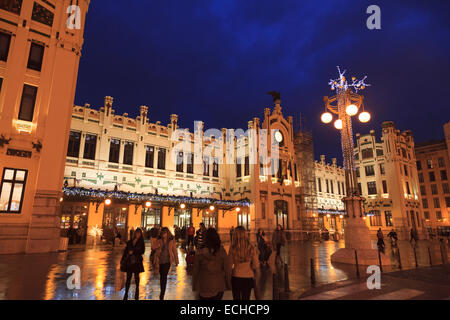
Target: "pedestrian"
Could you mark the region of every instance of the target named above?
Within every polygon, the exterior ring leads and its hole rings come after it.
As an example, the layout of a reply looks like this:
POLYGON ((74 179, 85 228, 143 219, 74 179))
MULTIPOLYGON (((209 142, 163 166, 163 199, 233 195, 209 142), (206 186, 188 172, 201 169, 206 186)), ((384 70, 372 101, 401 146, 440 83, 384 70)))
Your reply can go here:
POLYGON ((380 227, 377 232, 377 245, 379 250, 384 253, 385 244, 384 241, 384 236, 382 231, 380 227))
POLYGON ((156 243, 156 250, 154 256, 154 267, 155 273, 159 272, 160 276, 160 300, 164 300, 166 290, 168 273, 170 269, 171 265, 177 266, 179 263, 177 250, 173 235, 172 235, 167 227, 163 227, 161 231, 160 235, 156 243))
POLYGON ((413 241, 416 242, 416 238, 414 229, 412 227, 410 230, 410 242, 412 243, 413 241))
POLYGON ((286 237, 285 233, 282 228, 282 226, 278 224, 276 229, 272 236, 272 242, 273 246, 276 250, 276 257, 275 259, 276 261, 281 260, 281 255, 280 257, 281 250, 281 246, 284 246, 286 242, 286 237))
POLYGON ((250 242, 247 232, 244 227, 240 226, 234 229, 234 232, 232 242, 229 252, 229 258, 232 264, 232 273, 231 282, 233 298, 235 300, 250 300, 251 290, 255 287, 254 282, 259 265, 257 251, 250 242))
POLYGON ((128 300, 129 290, 132 276, 134 275, 135 282, 136 286, 135 293, 135 300, 139 300, 139 291, 140 273, 144 272, 143 261, 142 255, 144 254, 145 250, 145 245, 142 230, 138 227, 133 234, 133 238, 128 241, 121 260, 121 266, 120 268, 122 272, 126 272, 127 275, 125 287, 125 292, 123 300, 128 300))
POLYGON ((188 249, 192 244, 192 246, 194 245, 194 241, 195 229, 191 224, 187 230, 187 245, 188 249))
POLYGON ((260 263, 264 266, 267 265, 268 259, 270 255, 270 251, 269 253, 270 248, 268 247, 266 238, 265 233, 262 228, 259 228, 256 236, 257 240, 258 247, 259 253, 259 259, 260 263))
POLYGON ((396 247, 397 245, 398 238, 397 234, 393 228, 388 234, 387 236, 390 238, 391 244, 392 247, 396 247))
POLYGON ((157 225, 153 225, 153 226, 150 230, 150 246, 151 248, 150 261, 153 266, 154 260, 154 256, 156 251, 158 236, 159 236, 157 227, 155 226, 157 225))
POLYGON ((198 231, 197 232, 195 239, 195 245, 198 251, 204 248, 205 246, 204 241, 204 237, 206 230, 204 223, 200 223, 200 227, 198 231))
POLYGON ((233 225, 230 229, 230 244, 232 241, 232 239, 234 231, 234 227, 233 225))
POLYGON ((132 228, 131 226, 131 228, 129 232, 129 239, 133 239, 133 235, 135 231, 133 226, 132 228))
POLYGON ((193 284, 193 291, 197 291, 199 296, 199 300, 221 300, 225 290, 231 289, 231 261, 224 248, 221 244, 220 238, 215 228, 208 228, 205 233, 205 247, 206 249, 196 255, 194 261, 193 284))

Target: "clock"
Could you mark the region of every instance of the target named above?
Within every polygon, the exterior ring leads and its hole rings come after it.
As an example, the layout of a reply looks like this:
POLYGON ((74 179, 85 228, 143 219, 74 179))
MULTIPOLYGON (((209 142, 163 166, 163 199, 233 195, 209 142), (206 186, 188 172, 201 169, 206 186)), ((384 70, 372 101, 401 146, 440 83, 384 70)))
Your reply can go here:
POLYGON ((279 143, 281 143, 283 140, 283 136, 281 132, 279 131, 278 130, 275 134, 275 140, 279 143))

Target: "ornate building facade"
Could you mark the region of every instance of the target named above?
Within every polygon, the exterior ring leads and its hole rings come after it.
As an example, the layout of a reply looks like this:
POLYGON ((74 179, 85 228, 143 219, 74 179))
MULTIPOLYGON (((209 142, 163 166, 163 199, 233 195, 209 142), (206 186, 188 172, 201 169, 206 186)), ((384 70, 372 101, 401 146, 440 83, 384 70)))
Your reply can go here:
POLYGON ((420 195, 424 212, 425 226, 430 233, 438 234, 441 228, 450 226, 450 218, 449 214, 450 202, 449 172, 450 164, 450 150, 449 146, 450 140, 450 121, 444 125, 445 140, 433 141, 417 144, 415 150, 420 187, 420 195))
POLYGON ((69 0, 34 1, 30 0, 0 0, 0 175, 0 253, 40 252, 57 251, 59 247, 59 209, 69 129, 82 44, 85 19, 90 0, 77 1, 76 21, 75 28, 68 28, 68 19, 72 19, 72 14, 68 13, 68 8, 76 3, 69 0))
POLYGON ((382 131, 381 140, 377 141, 374 129, 367 135, 357 134, 357 141, 355 150, 359 191, 366 200, 364 207, 366 214, 366 222, 373 236, 380 227, 385 234, 392 229, 396 230, 400 238, 404 239, 409 238, 409 232, 412 228, 424 237, 424 218, 419 196, 419 183, 414 150, 414 141, 411 131, 400 132, 395 127, 393 122, 388 121, 382 124, 382 131))
POLYGON ((300 184, 294 154, 292 117, 283 118, 279 97, 275 101, 274 109, 265 108, 262 124, 257 117, 248 122, 246 130, 205 129, 203 122, 196 123, 194 133, 179 127, 177 115, 171 115, 167 125, 151 121, 146 106, 141 106, 138 118, 129 118, 128 114, 116 115, 113 109, 113 97, 106 97, 104 106, 96 110, 87 105, 73 107, 70 137, 66 161, 65 176, 66 196, 62 206, 62 229, 82 229, 89 243, 92 228, 99 228, 111 238, 115 228, 126 237, 129 230, 139 227, 148 228, 155 224, 169 227, 194 225, 197 229, 199 222, 215 227, 226 237, 231 226, 241 225, 250 230, 261 228, 272 231, 278 223, 286 229, 295 230, 301 228, 299 189, 300 184), (99 198, 88 194, 90 189, 109 194, 99 198), (114 190, 123 196, 115 196, 114 190))

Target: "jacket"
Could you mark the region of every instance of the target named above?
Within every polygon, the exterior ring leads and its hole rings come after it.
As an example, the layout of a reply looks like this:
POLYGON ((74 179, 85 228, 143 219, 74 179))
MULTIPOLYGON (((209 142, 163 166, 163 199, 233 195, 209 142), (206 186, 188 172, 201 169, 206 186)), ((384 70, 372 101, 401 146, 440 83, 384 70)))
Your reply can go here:
POLYGON ((233 267, 232 272, 232 277, 241 278, 255 278, 255 273, 258 269, 259 265, 258 254, 258 250, 252 246, 252 255, 250 256, 248 261, 235 263, 233 260, 233 249, 231 246, 228 255, 233 267))
POLYGON ((194 262, 193 281, 193 291, 197 291, 201 297, 209 298, 215 296, 221 292, 231 289, 231 272, 232 266, 231 261, 222 245, 218 252, 214 255, 207 249, 201 250, 196 254, 194 262))
MULTIPOLYGON (((170 265, 174 265, 172 264, 178 265, 179 263, 178 256, 178 252, 176 247, 175 242, 173 239, 169 239, 171 240, 168 240, 168 246, 170 262, 170 265)), ((153 266, 155 273, 159 273, 160 258, 162 246, 162 239, 158 239, 155 243, 155 252, 153 266)))
POLYGON ((143 258, 142 255, 144 254, 145 250, 145 244, 142 238, 140 240, 136 242, 136 245, 133 245, 133 240, 128 241, 123 253, 121 261, 125 261, 128 257, 129 255, 128 251, 133 251, 133 256, 136 258, 137 262, 136 264, 130 265, 126 263, 123 264, 124 268, 121 267, 121 271, 123 272, 140 273, 144 272, 143 262, 143 258))
POLYGON ((286 241, 286 236, 284 231, 280 230, 275 230, 272 237, 272 243, 275 248, 277 244, 285 245, 286 241))

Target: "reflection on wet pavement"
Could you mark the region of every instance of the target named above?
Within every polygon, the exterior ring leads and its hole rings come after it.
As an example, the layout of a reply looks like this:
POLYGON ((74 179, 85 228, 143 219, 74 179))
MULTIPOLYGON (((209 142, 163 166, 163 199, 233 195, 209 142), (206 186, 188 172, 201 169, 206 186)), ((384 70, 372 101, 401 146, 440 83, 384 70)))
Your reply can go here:
MULTIPOLYGON (((122 248, 100 247, 85 249, 71 249, 67 252, 62 253, 27 255, 6 255, 0 256, 0 299, 26 299, 87 300, 91 299, 104 300, 115 300, 123 298, 124 290, 116 292, 115 286, 117 269, 122 253, 122 248), (68 290, 66 282, 70 275, 66 271, 69 265, 78 265, 81 270, 81 289, 68 290)), ((292 293, 291 297, 295 298, 311 287, 310 274, 310 259, 313 259, 317 285, 355 278, 356 274, 355 266, 342 264, 332 264, 329 256, 339 248, 344 247, 344 242, 327 241, 323 242, 309 242, 294 242, 282 249, 282 260, 288 264, 290 289, 292 293)), ((172 267, 169 273, 165 300, 191 300, 197 298, 192 290, 192 271, 186 267, 184 250, 178 249, 180 265, 176 267, 172 267)), ((140 289, 140 299, 159 300, 159 276, 154 274, 150 267, 149 257, 150 249, 147 244, 146 252, 144 256, 144 265, 146 272, 141 274, 140 289)), ((432 264, 441 264, 440 248, 438 242, 419 241, 416 250, 417 261, 419 266, 430 266, 430 253, 432 264)), ((260 299, 272 299, 272 275, 269 269, 263 267, 257 280, 257 288, 260 293, 260 299)), ((407 241, 398 243, 403 269, 415 268, 415 262, 413 246, 407 241)), ((382 271, 398 270, 398 256, 387 243, 386 253, 392 259, 393 267, 384 267, 382 271)), ((279 286, 283 291, 284 275, 283 268, 278 266, 278 280, 279 286)), ((134 281, 132 281, 130 292, 130 299, 134 298, 134 281)), ((228 300, 232 299, 231 292, 227 291, 223 298, 228 300)), ((360 266, 360 275, 365 275, 365 268, 360 266)))

